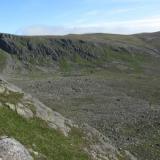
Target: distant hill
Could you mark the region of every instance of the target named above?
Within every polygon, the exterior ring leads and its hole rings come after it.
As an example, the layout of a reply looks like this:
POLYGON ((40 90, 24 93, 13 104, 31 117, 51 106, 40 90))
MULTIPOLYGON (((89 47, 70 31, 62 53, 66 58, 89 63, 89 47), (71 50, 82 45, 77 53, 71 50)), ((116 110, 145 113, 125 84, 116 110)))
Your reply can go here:
POLYGON ((159 32, 156 33, 145 34, 131 35, 123 35, 101 34, 71 35, 63 36, 17 36, 6 34, 0 34, 0 49, 8 53, 13 57, 20 61, 26 67, 30 68, 35 68, 35 66, 48 67, 55 69, 59 68, 66 71, 69 70, 79 70, 84 67, 91 68, 107 68, 107 66, 115 66, 114 62, 116 61, 122 63, 127 66, 129 70, 131 64, 133 68, 136 68, 138 64, 142 60, 147 63, 152 58, 154 62, 160 56, 159 41, 159 32))

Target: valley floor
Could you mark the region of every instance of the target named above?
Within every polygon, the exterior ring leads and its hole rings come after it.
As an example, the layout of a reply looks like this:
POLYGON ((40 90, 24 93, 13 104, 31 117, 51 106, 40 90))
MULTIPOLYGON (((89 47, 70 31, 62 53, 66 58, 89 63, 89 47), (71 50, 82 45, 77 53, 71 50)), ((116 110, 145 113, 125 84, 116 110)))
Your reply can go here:
POLYGON ((128 150, 140 160, 158 160, 160 156, 159 148, 160 150, 160 127, 159 123, 160 113, 160 94, 159 90, 160 82, 160 76, 155 76, 153 77, 141 74, 133 74, 117 73, 105 71, 106 72, 99 72, 89 75, 76 76, 74 75, 50 75, 42 77, 37 76, 33 77, 31 76, 27 78, 21 77, 13 77, 9 80, 38 98, 48 106, 53 109, 72 119, 78 123, 87 123, 107 136, 116 147, 124 150, 128 150))

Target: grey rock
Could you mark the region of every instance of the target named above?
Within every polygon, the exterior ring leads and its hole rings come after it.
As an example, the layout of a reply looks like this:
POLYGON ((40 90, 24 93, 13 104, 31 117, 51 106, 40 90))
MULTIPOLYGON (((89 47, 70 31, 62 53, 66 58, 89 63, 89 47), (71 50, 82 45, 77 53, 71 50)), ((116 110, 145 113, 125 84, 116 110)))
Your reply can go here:
POLYGON ((91 156, 94 160, 119 160, 119 157, 123 157, 125 156, 125 159, 130 160, 137 160, 137 158, 129 152, 130 151, 125 150, 125 155, 123 155, 122 154, 112 143, 109 138, 108 138, 104 135, 94 128, 93 128, 87 124, 83 124, 81 127, 81 128, 84 132, 86 136, 87 141, 91 142, 90 143, 89 147, 85 149, 91 156))
POLYGON ((8 102, 4 104, 8 107, 10 107, 8 108, 14 111, 16 110, 16 105, 12 104, 8 102))
POLYGON ((0 159, 5 160, 33 160, 33 159, 27 149, 20 143, 16 140, 12 138, 3 138, 5 139, 1 139, 0 142, 0 159))
POLYGON ((86 136, 88 142, 89 140, 90 144, 90 147, 87 149, 89 154, 91 155, 93 159, 98 160, 118 160, 117 156, 120 155, 119 151, 112 145, 111 141, 97 130, 94 128, 93 128, 87 124, 83 124, 85 125, 81 126, 86 136))
POLYGON ((18 103, 16 107, 16 110, 18 114, 25 118, 30 119, 28 118, 33 118, 33 112, 21 103, 18 103))
POLYGON ((0 94, 4 93, 5 91, 5 87, 1 85, 0 86, 0 94))
POLYGON ((74 126, 72 122, 72 121, 69 120, 65 118, 60 114, 47 107, 42 103, 37 100, 34 99, 34 105, 36 108, 36 115, 39 119, 40 118, 45 121, 48 122, 49 126, 52 128, 60 130, 66 137, 71 129, 71 126, 74 126))
POLYGON ((12 110, 15 111, 21 116, 28 119, 30 118, 37 117, 47 122, 49 126, 50 127, 61 131, 66 137, 73 126, 75 127, 76 126, 71 120, 67 119, 57 112, 54 111, 46 106, 38 100, 34 98, 30 95, 25 93, 15 86, 5 81, 3 81, 3 86, 5 86, 7 92, 10 93, 10 91, 15 92, 23 93, 24 95, 22 99, 17 104, 13 104, 8 102, 5 103, 6 106, 12 110), (30 109, 30 105, 31 107, 32 106, 35 113, 30 109), (28 104, 29 106, 27 106, 28 104))
POLYGON ((136 160, 138 159, 129 152, 130 151, 125 150, 126 157, 131 160, 136 160))

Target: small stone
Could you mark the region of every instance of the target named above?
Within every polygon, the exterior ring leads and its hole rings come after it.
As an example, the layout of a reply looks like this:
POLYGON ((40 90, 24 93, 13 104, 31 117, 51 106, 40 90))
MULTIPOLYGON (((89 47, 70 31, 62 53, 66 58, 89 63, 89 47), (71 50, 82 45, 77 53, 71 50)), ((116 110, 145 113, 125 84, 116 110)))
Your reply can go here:
POLYGON ((7 102, 7 103, 4 104, 8 107, 10 107, 8 108, 14 111, 16 110, 16 106, 13 104, 7 102))
POLYGON ((5 91, 5 87, 1 86, 0 87, 0 94, 4 93, 5 91))
POLYGON ((129 160, 137 160, 137 158, 132 155, 129 151, 125 150, 125 154, 129 160))
POLYGON ((18 104, 16 110, 18 114, 25 118, 30 119, 28 118, 33 118, 33 113, 30 109, 26 108, 23 104, 19 103, 18 104))
POLYGON ((0 140, 8 138, 8 136, 2 136, 1 135, 0 140))
POLYGON ((117 99, 118 103, 120 100, 121 99, 117 99))
POLYGON ((33 151, 34 155, 37 156, 39 155, 39 153, 35 151, 33 151))
POLYGON ((31 153, 32 153, 36 156, 40 155, 39 154, 39 153, 30 148, 28 151, 31 153))

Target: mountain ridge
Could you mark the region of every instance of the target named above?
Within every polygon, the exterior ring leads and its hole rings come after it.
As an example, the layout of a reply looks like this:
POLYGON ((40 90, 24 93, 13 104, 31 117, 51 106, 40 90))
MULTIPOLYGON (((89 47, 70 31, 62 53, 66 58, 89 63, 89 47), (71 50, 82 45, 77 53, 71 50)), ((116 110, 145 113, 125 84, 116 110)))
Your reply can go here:
POLYGON ((27 64, 31 64, 32 62, 36 62, 39 65, 47 64, 53 67, 58 61, 58 66, 63 65, 64 61, 69 61, 73 64, 74 63, 81 63, 90 62, 91 67, 95 67, 99 66, 104 67, 108 57, 109 52, 112 52, 112 55, 123 56, 119 58, 123 58, 129 56, 129 58, 133 58, 133 54, 136 56, 150 56, 154 55, 158 57, 160 53, 158 43, 152 44, 147 42, 141 35, 142 34, 136 35, 128 35, 130 36, 122 35, 103 34, 77 35, 72 36, 70 35, 57 37, 43 36, 33 36, 29 37, 0 34, 0 48, 5 51, 12 55, 16 55, 17 58, 27 64), (34 59, 36 56, 36 61, 34 59))

